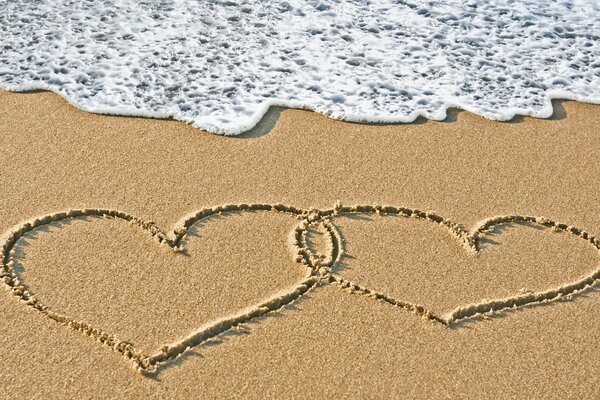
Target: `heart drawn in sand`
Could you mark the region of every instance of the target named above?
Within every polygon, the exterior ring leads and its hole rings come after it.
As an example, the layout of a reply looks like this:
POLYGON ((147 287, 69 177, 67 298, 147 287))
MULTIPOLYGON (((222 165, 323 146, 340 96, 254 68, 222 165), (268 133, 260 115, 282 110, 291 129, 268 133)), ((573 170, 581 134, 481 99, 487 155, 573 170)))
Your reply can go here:
POLYGON ((431 321, 447 326, 453 325, 460 321, 480 315, 506 309, 551 302, 574 295, 600 282, 600 267, 595 269, 579 279, 554 287, 533 292, 519 293, 496 299, 475 301, 469 304, 457 305, 453 310, 443 314, 417 303, 398 299, 388 293, 384 293, 344 278, 344 270, 336 271, 343 254, 343 239, 335 223, 337 217, 362 214, 392 215, 430 222, 449 232, 468 253, 476 254, 482 251, 481 244, 491 230, 502 225, 525 223, 542 229, 565 233, 581 240, 591 246, 597 253, 600 249, 600 241, 583 230, 545 218, 514 215, 494 217, 482 221, 470 231, 435 214, 402 207, 365 205, 346 207, 338 203, 334 208, 325 210, 307 210, 279 204, 234 204, 202 209, 182 219, 171 232, 165 233, 154 224, 121 211, 106 209, 85 209, 56 213, 21 223, 10 230, 2 237, 0 275, 11 292, 30 307, 48 318, 94 339, 126 358, 142 373, 151 374, 189 349, 235 327, 272 312, 298 299, 318 285, 334 284, 349 291, 370 297, 413 312, 431 321), (294 259, 304 267, 306 273, 302 279, 291 287, 278 291, 273 296, 234 313, 201 325, 177 341, 163 345, 158 351, 147 355, 132 343, 120 340, 116 336, 86 322, 53 309, 37 298, 34 293, 40 288, 31 289, 21 280, 19 269, 14 266, 20 257, 14 248, 23 236, 44 226, 84 217, 100 217, 118 219, 136 226, 156 239, 158 243, 178 252, 183 251, 186 237, 194 224, 208 217, 248 211, 282 213, 295 216, 299 221, 289 236, 289 243, 294 259), (325 234, 323 245, 317 250, 309 238, 311 231, 320 229, 325 234))
MULTIPOLYGON (((338 264, 334 263, 332 268, 327 268, 328 281, 354 293, 359 293, 413 312, 435 322, 448 326, 454 325, 462 320, 503 310, 554 301, 571 296, 600 282, 600 270, 598 263, 600 241, 588 233, 578 228, 556 222, 548 218, 516 215, 498 216, 482 220, 470 231, 435 214, 413 209, 388 206, 377 206, 365 205, 350 207, 344 207, 338 204, 332 213, 310 224, 314 226, 320 224, 321 230, 327 233, 338 248, 334 257, 337 262, 342 256, 342 234, 335 222, 337 217, 375 214, 402 217, 430 223, 444 230, 456 239, 458 246, 463 248, 463 254, 458 262, 465 264, 469 258, 480 258, 493 251, 483 250, 482 243, 488 241, 497 228, 517 225, 524 228, 564 234, 590 247, 594 255, 592 270, 579 275, 574 279, 534 291, 523 291, 517 290, 497 298, 474 298, 469 303, 456 304, 447 312, 427 305, 427 298, 421 302, 410 301, 410 296, 404 293, 391 295, 389 290, 376 289, 371 285, 345 278, 344 267, 336 268, 338 264)), ((309 248, 305 236, 301 244, 309 249, 311 262, 318 265, 319 259, 324 257, 309 248)), ((438 290, 441 297, 446 297, 446 288, 439 284, 434 289, 438 290)), ((437 277, 425 275, 419 278, 435 281, 437 277)), ((435 258, 436 248, 429 245, 428 250, 435 258)), ((417 281, 414 274, 403 277, 413 282, 417 281)), ((425 288, 417 284, 413 291, 418 292, 425 288)), ((502 265, 484 265, 489 268, 502 268, 502 265)), ((437 266, 435 273, 443 273, 441 266, 437 266)), ((472 288, 480 285, 476 282, 469 282, 472 288)), ((505 282, 490 282, 494 285, 501 286, 505 282)), ((373 247, 367 247, 368 252, 378 251, 373 247)), ((533 273, 542 274, 545 272, 536 269, 533 273)), ((473 271, 473 275, 481 274, 481 270, 473 271)), ((415 274, 422 273, 417 266, 415 274)), ((382 264, 375 268, 386 268, 382 264)), ((416 263, 423 262, 416 257, 416 263)), ((498 236, 507 234, 501 231, 498 236)), ((469 286, 464 284, 463 291, 469 286)), ((540 263, 540 257, 534 261, 540 263)), ((359 259, 357 268, 361 268, 359 259)), ((573 262, 569 258, 566 264, 573 262)), ((437 279, 438 284, 444 279, 437 279)), ((501 252, 502 248, 495 251, 501 252)))
MULTIPOLYGON (((71 220, 93 217, 103 217, 127 222, 153 237, 160 246, 165 246, 175 252, 182 253, 187 251, 186 239, 194 225, 201 231, 203 227, 198 227, 200 221, 219 215, 225 217, 233 213, 250 212, 268 212, 300 216, 306 213, 302 210, 277 204, 236 204, 203 209, 188 216, 179 221, 171 232, 165 233, 154 224, 117 210, 101 209, 91 209, 73 210, 53 214, 31 220, 18 225, 3 237, 2 250, 2 268, 0 275, 11 291, 30 307, 59 323, 67 326, 99 341, 132 362, 139 371, 147 374, 155 372, 158 367, 174 359, 188 349, 208 340, 225 331, 282 307, 298 298, 318 282, 311 268, 304 266, 305 273, 298 283, 286 288, 277 288, 271 296, 255 304, 249 304, 238 311, 202 324, 177 341, 165 344, 152 354, 146 354, 137 346, 131 342, 118 339, 115 335, 103 330, 97 321, 94 325, 87 321, 82 321, 75 315, 68 315, 63 311, 55 309, 36 296, 41 289, 39 281, 37 287, 30 287, 20 276, 22 268, 17 263, 22 255, 16 248, 17 243, 27 234, 50 224, 54 230, 60 229, 71 220)), ((186 264, 184 254, 181 263, 186 264)), ((177 293, 177 288, 167 288, 173 289, 173 293, 177 293)), ((172 310, 176 313, 187 310, 172 310)), ((72 302, 82 301, 76 298, 72 302)), ((139 276, 131 276, 135 280, 139 276)), ((172 269, 166 273, 173 273, 172 269)), ((162 299, 149 299, 155 301, 162 299)), ((52 264, 48 269, 52 270, 52 264)))

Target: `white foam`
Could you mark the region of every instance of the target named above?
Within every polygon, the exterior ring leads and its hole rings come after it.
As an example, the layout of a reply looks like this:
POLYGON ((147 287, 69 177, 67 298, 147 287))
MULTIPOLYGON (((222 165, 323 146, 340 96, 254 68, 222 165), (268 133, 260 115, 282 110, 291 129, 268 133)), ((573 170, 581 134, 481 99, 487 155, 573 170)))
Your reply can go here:
POLYGON ((551 98, 564 98, 600 104, 600 3, 595 0, 516 0, 476 1, 290 0, 286 1, 166 0, 42 1, 0 0, 0 88, 16 91, 42 89, 53 90, 78 107, 91 112, 179 119, 213 132, 234 135, 253 127, 271 105, 307 108, 337 119, 368 122, 410 122, 420 115, 437 120, 445 119, 447 107, 458 107, 496 120, 507 120, 518 114, 549 118, 552 112, 551 98))

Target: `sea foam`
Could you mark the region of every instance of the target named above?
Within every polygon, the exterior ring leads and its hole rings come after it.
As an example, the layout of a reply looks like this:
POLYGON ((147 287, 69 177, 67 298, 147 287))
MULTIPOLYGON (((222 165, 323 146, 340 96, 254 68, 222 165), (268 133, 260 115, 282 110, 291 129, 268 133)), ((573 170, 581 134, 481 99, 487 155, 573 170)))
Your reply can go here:
POLYGON ((409 122, 420 116, 437 120, 445 119, 447 107, 458 107, 492 119, 507 120, 518 114, 549 118, 554 97, 600 104, 600 3, 595 0, 550 1, 546 0, 451 0, 437 1, 329 0, 248 1, 206 0, 162 0, 46 1, 0 0, 0 88, 15 91, 39 89, 52 90, 83 110, 100 113, 177 119, 216 133, 237 134, 253 127, 271 105, 306 108, 337 119, 365 122, 409 122))

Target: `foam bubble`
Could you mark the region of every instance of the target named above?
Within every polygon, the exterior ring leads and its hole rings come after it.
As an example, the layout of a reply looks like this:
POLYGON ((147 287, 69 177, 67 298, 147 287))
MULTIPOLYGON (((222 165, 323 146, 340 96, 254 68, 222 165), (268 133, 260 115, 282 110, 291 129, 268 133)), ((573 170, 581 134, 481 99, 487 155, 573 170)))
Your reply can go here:
POLYGON ((159 0, 52 1, 0 0, 0 88, 17 91, 41 89, 53 90, 78 107, 91 112, 177 119, 210 131, 225 134, 237 134, 253 127, 272 104, 311 109, 336 119, 367 122, 410 122, 420 115, 435 120, 445 119, 447 107, 459 107, 492 119, 507 120, 518 114, 549 118, 552 112, 551 98, 564 98, 600 104, 600 8, 594 0, 549 1, 527 0, 426 1, 276 0, 265 2, 254 0, 171 1, 159 0))

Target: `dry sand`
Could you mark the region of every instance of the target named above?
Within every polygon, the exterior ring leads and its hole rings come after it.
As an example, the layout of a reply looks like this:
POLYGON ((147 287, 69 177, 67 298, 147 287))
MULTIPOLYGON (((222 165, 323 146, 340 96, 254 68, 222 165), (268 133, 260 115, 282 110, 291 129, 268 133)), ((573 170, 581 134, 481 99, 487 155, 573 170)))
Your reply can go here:
MULTIPOLYGON (((567 299, 459 320, 447 326, 388 303, 419 304, 436 317, 460 307, 499 298, 519 299, 554 288, 564 288, 597 270, 599 253, 593 235, 600 235, 600 106, 556 101, 556 116, 550 120, 519 118, 509 123, 494 122, 463 112, 453 113, 447 122, 419 121, 415 124, 378 126, 343 123, 303 110, 274 111, 254 132, 238 138, 219 137, 173 121, 101 116, 79 111, 52 93, 0 94, 1 185, 0 232, 6 232, 28 219, 72 209, 104 208, 151 221, 168 234, 184 216, 209 206, 245 203, 282 203, 303 209, 331 209, 338 200, 344 205, 377 204, 411 208, 412 218, 367 212, 337 215, 331 219, 343 253, 322 280, 292 303, 254 319, 190 349, 149 376, 139 373, 122 354, 34 309, 6 290, 0 298, 1 397, 30 398, 221 398, 225 397, 498 398, 595 398, 600 396, 600 291, 592 289, 567 299), (544 216, 550 220, 494 225, 477 241, 467 234, 478 222, 497 215, 544 216), (347 280, 356 285, 355 290, 339 287, 347 280), (436 212, 428 217, 413 210, 436 212), (463 225, 453 231, 449 221, 463 225)), ((90 216, 49 223, 24 234, 15 244, 13 272, 45 307, 131 342, 142 354, 152 354, 200 327, 281 294, 306 279, 307 267, 295 261, 289 238, 300 221, 291 214, 258 211, 218 214, 192 225, 184 239, 185 252, 177 253, 134 223, 90 216)), ((329 253, 328 235, 314 226, 306 233, 312 250, 329 253)))

